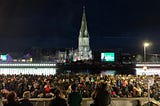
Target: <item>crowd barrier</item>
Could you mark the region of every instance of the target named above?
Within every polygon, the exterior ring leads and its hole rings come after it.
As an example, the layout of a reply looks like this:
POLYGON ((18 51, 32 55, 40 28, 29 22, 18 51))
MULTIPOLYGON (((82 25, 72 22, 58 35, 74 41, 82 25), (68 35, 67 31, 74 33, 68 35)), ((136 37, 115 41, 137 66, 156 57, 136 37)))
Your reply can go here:
MULTIPOLYGON (((112 101, 110 106, 147 106, 149 105, 145 105, 148 103, 148 98, 112 98, 112 101)), ((51 98, 33 98, 29 100, 33 103, 34 106, 49 106, 49 104, 51 100, 51 98)), ((82 105, 80 106, 91 106, 89 105, 93 102, 92 98, 83 98, 82 103, 82 105)), ((151 104, 150 106, 160 106, 160 102, 153 100, 155 99, 150 99, 151 104)))

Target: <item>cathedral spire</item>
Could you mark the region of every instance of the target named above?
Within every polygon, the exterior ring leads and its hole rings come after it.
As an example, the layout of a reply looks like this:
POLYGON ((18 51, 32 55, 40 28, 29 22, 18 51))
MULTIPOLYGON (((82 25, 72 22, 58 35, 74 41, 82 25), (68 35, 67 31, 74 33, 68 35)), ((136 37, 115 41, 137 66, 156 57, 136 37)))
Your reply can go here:
POLYGON ((81 60, 87 60, 92 58, 92 56, 89 43, 89 36, 87 26, 86 13, 85 9, 85 5, 83 5, 83 11, 82 15, 81 26, 79 34, 78 44, 79 58, 81 60))
POLYGON ((85 10, 85 6, 83 6, 83 11, 81 24, 80 33, 79 37, 89 37, 87 26, 86 15, 85 10))

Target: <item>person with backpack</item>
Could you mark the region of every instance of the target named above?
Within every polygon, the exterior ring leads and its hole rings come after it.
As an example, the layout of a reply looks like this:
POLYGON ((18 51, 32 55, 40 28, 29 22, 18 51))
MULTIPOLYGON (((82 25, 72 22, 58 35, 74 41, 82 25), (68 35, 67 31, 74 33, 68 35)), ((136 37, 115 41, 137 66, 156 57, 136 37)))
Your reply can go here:
POLYGON ((71 87, 72 91, 69 95, 68 98, 68 102, 69 106, 81 106, 82 98, 82 94, 81 93, 77 91, 77 85, 75 84, 74 83, 71 87))

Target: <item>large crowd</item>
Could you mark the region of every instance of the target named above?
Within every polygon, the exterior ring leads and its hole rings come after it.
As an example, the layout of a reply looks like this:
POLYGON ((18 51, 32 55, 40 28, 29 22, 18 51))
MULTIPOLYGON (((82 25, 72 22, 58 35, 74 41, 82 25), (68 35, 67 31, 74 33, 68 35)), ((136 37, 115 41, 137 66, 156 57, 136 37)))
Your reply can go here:
POLYGON ((26 91, 30 91, 31 93, 31 98, 49 98, 53 96, 53 91, 57 88, 61 89, 62 92, 64 97, 67 98, 69 93, 71 92, 71 86, 72 84, 76 84, 78 88, 78 90, 82 95, 83 98, 90 98, 95 90, 99 85, 102 82, 107 84, 107 88, 111 95, 111 96, 116 98, 121 97, 129 97, 127 98, 136 97, 148 97, 148 88, 147 83, 148 85, 148 80, 146 79, 153 79, 153 83, 149 87, 150 98, 155 98, 156 100, 160 100, 160 76, 158 75, 154 75, 150 76, 142 75, 134 76, 136 75, 117 75, 113 76, 111 75, 91 74, 87 74, 77 73, 75 74, 62 74, 45 76, 43 75, 0 75, 0 94, 1 98, 6 98, 7 93, 10 91, 15 91, 17 95, 18 98, 22 98, 24 92, 26 91))

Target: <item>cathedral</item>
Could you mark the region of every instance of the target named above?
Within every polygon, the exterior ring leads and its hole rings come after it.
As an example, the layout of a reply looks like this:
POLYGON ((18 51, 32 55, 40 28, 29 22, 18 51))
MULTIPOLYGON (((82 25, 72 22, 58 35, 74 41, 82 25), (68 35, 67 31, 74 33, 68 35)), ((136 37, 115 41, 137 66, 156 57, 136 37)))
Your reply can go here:
POLYGON ((81 26, 79 34, 78 43, 78 49, 74 51, 73 56, 74 61, 83 60, 91 60, 92 58, 92 52, 90 48, 89 39, 89 34, 87 28, 87 24, 85 11, 85 7, 83 5, 83 12, 82 17, 81 26))
POLYGON ((87 24, 85 11, 85 7, 83 5, 83 11, 81 25, 79 33, 78 42, 78 48, 74 50, 73 49, 69 51, 68 50, 68 54, 65 50, 65 52, 58 52, 58 61, 61 63, 66 62, 66 60, 72 61, 76 62, 74 61, 81 61, 92 60, 93 56, 92 58, 92 52, 90 48, 89 38, 89 34, 87 28, 87 24))

